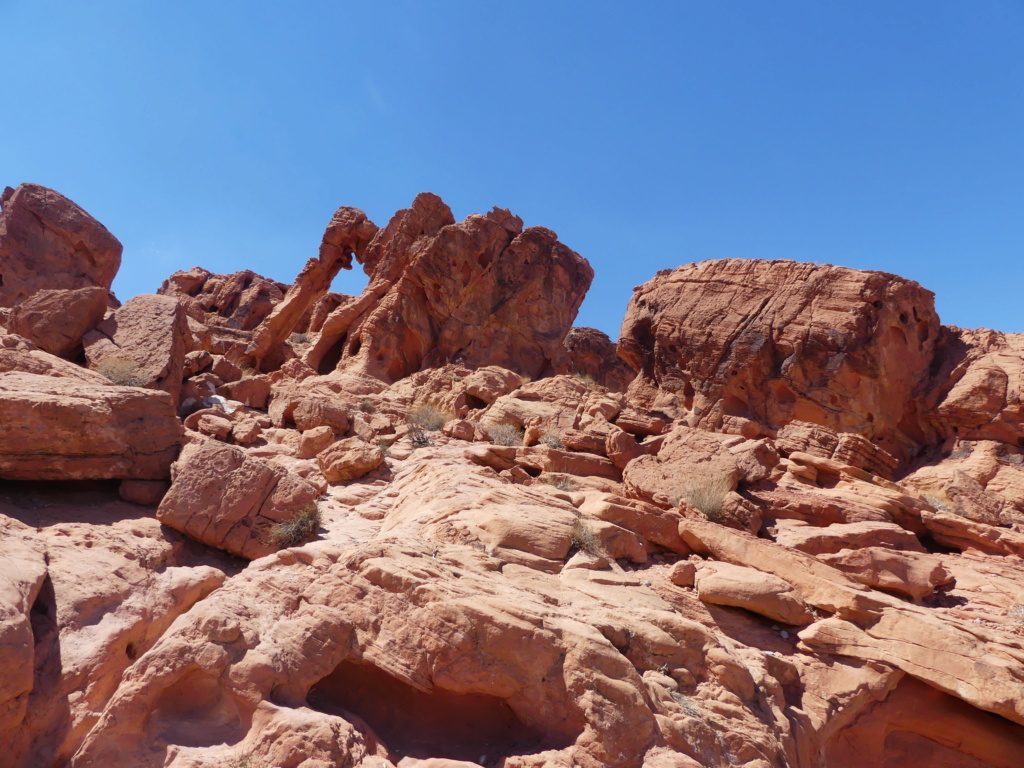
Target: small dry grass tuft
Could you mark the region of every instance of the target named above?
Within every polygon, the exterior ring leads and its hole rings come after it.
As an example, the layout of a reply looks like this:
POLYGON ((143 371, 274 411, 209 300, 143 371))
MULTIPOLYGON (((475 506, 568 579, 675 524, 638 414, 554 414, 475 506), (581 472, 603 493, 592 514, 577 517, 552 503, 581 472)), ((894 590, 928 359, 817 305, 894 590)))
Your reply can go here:
POLYGON ((544 482, 561 491, 572 491, 576 490, 576 484, 568 477, 563 476, 561 477, 550 477, 545 479, 544 482))
POLYGON ((601 390, 602 388, 591 374, 578 372, 571 375, 586 386, 589 390, 594 391, 601 390))
POLYGON ((425 403, 416 407, 408 416, 408 423, 414 427, 430 431, 439 431, 443 425, 454 418, 454 414, 444 410, 433 404, 425 403))
POLYGON ((504 446, 517 446, 522 445, 524 434, 523 430, 513 424, 504 423, 492 426, 486 429, 488 436, 492 444, 504 446))
POLYGON ((322 522, 322 516, 317 504, 314 500, 290 520, 275 524, 269 531, 270 543, 279 549, 283 549, 300 545, 315 538, 322 522))
POLYGON ((360 401, 358 408, 359 411, 366 414, 373 414, 376 410, 376 406, 373 400, 365 398, 360 401))
POLYGON ((140 374, 139 367, 135 361, 127 358, 108 358, 101 361, 96 367, 96 371, 118 385, 141 387, 149 383, 147 379, 140 374))
POLYGON ((1007 613, 1008 618, 1020 625, 1024 626, 1024 604, 1014 604, 1009 609, 1007 613))
POLYGON ((698 481, 680 495, 680 499, 685 501, 704 514, 709 521, 718 522, 722 519, 722 510, 726 496, 732 489, 732 483, 729 477, 724 475, 700 477, 698 481))
POLYGON ((603 547, 597 534, 588 522, 581 516, 577 516, 570 533, 572 549, 584 552, 593 556, 597 556, 603 553, 603 547))
POLYGON ((540 443, 552 448, 561 450, 565 447, 561 439, 561 435, 555 431, 544 435, 539 438, 540 443))
POLYGON ((309 339, 308 334, 304 332, 294 333, 290 336, 290 342, 297 344, 304 344, 308 343, 309 339))

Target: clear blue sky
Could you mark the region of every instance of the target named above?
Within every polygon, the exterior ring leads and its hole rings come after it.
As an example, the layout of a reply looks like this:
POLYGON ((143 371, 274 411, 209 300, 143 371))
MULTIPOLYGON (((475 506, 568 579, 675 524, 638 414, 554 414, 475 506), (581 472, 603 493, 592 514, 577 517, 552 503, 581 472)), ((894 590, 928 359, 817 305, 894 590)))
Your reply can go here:
MULTIPOLYGON (((616 337, 632 288, 663 268, 718 257, 791 258, 896 272, 932 289, 944 323, 1024 332, 1024 3, 1019 0, 696 2, 411 2, 204 2, 0 0, 0 185, 32 181, 58 189, 99 218, 126 246, 115 287, 120 299, 155 290, 170 272, 199 265, 220 273, 247 268, 288 283, 316 248, 335 207, 361 206, 379 226, 423 189, 441 194, 459 218, 498 205, 558 232, 562 241, 588 258, 598 274, 576 324, 596 326, 616 337)), ((358 293, 367 279, 358 269, 336 281, 335 289, 358 293)))

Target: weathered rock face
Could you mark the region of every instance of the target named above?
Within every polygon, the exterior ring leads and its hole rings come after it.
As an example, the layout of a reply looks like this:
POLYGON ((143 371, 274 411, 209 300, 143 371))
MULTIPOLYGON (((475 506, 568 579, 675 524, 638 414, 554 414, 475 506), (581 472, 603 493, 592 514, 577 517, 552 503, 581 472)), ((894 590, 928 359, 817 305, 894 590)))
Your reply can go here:
POLYGON ((165 393, 128 387, 88 383, 60 377, 12 371, 0 374, 0 477, 10 480, 58 480, 127 478, 160 480, 169 477, 169 467, 177 455, 181 440, 180 427, 171 398, 165 393))
POLYGON ((401 211, 369 242, 363 261, 371 282, 362 295, 341 305, 325 320, 320 334, 306 360, 323 374, 339 366, 370 374, 390 383, 422 369, 454 361, 471 367, 498 365, 532 377, 551 372, 566 354, 562 343, 594 274, 588 262, 559 242, 554 232, 537 226, 523 230, 521 220, 505 209, 471 217, 456 225, 448 207, 435 194, 419 194, 410 209, 401 211), (402 325, 402 334, 393 333, 397 323, 402 325))
POLYGON ((282 301, 260 325, 247 352, 260 364, 275 367, 281 362, 277 349, 299 322, 328 291, 332 281, 341 269, 351 269, 352 255, 361 260, 368 244, 377 232, 377 228, 360 209, 342 206, 335 213, 323 237, 318 258, 309 260, 282 301))
POLYGON ((635 372, 617 355, 617 346, 607 335, 596 329, 585 327, 573 327, 565 337, 564 345, 567 353, 564 364, 555 372, 578 374, 592 379, 599 385, 616 392, 625 392, 628 386, 635 376, 635 372))
POLYGON ((639 374, 630 389, 630 397, 645 407, 659 409, 694 426, 716 429, 727 419, 756 422, 771 432, 797 419, 865 436, 893 454, 905 457, 921 438, 916 395, 929 384, 929 370, 940 335, 932 294, 915 283, 889 274, 785 261, 769 262, 731 259, 693 264, 663 273, 637 289, 626 312, 619 343, 619 353, 639 374))
POLYGON ((951 438, 1000 441, 1020 448, 1024 447, 1024 334, 1005 334, 985 329, 971 330, 943 327, 932 399, 934 406, 928 421, 942 439, 951 438))
POLYGON ((265 278, 249 270, 223 275, 214 274, 198 266, 190 270, 176 272, 164 281, 156 293, 177 299, 189 316, 206 325, 226 327, 241 330, 254 330, 284 297, 287 286, 265 278))
POLYGON ((62 357, 69 357, 81 351, 83 335, 94 328, 105 316, 108 306, 109 290, 98 287, 87 287, 71 290, 46 290, 36 293, 20 302, 10 314, 7 326, 8 330, 33 342, 47 352, 62 357))
POLYGON ((157 517, 161 522, 202 542, 248 559, 265 556, 279 548, 283 542, 274 540, 274 526, 292 521, 314 503, 319 493, 317 489, 297 476, 248 456, 240 449, 201 438, 190 441, 173 467, 173 483, 157 509, 157 517))
POLYGON ((0 307, 13 307, 42 290, 71 290, 87 287, 98 287, 109 289, 120 265, 122 246, 106 228, 73 202, 54 191, 35 184, 22 184, 16 189, 6 188, 0 199, 0 307))
MULTIPOLYGON (((0 761, 11 768, 207 768, 248 765, 345 765, 354 768, 549 768, 831 768, 918 765, 1018 768, 1024 749, 1024 451, 1019 441, 1022 348, 1018 337, 938 327, 924 289, 891 276, 805 264, 725 262, 678 269, 641 288, 627 318, 623 356, 641 368, 627 395, 619 391, 608 338, 585 329, 567 332, 590 269, 545 230, 526 230, 505 210, 455 223, 442 201, 426 194, 379 232, 356 209, 339 209, 320 249, 283 300, 252 275, 212 276, 198 269, 172 276, 165 295, 134 298, 84 337, 90 366, 103 369, 104 355, 123 357, 140 383, 183 392, 179 421, 168 392, 121 385, 8 332, 0 333, 0 761), (323 296, 331 275, 355 256, 372 276, 362 297, 323 296)), ((48 348, 65 318, 26 306, 65 306, 40 291, 0 316, 48 348)))
POLYGON ((90 369, 109 375, 113 370, 115 381, 119 375, 131 376, 133 385, 148 387, 168 392, 176 404, 180 395, 185 355, 190 350, 191 336, 183 307, 175 299, 154 295, 140 295, 128 301, 84 338, 85 354, 90 369))

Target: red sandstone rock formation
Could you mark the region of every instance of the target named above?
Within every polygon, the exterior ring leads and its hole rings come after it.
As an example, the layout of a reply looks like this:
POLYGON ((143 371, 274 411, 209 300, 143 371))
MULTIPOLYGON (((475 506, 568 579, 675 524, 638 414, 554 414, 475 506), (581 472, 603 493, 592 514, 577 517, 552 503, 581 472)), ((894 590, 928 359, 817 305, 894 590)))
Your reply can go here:
MULTIPOLYGON (((837 768, 907 764, 1017 768, 1024 752, 1024 475, 1020 398, 1024 351, 1018 336, 939 327, 926 290, 893 276, 786 262, 714 262, 664 273, 639 290, 628 311, 619 352, 638 372, 626 395, 607 339, 569 328, 590 269, 545 230, 526 230, 504 210, 456 223, 439 198, 423 195, 370 239, 369 223, 340 209, 318 261, 309 263, 283 302, 254 278, 177 272, 162 295, 132 299, 84 338, 90 367, 99 368, 104 351, 128 358, 150 387, 120 386, 13 333, 0 333, 0 762, 13 768, 333 765, 441 768, 470 765, 654 768, 742 765, 757 768, 837 768), (372 276, 366 293, 320 306, 306 365, 285 341, 352 253, 372 276), (262 375, 244 366, 246 347, 273 371, 262 375), (184 402, 180 421, 168 393, 180 388, 184 402)), ((21 319, 17 327, 41 344, 73 345, 79 331, 21 319)), ((49 306, 41 286, 23 305, 49 306)))
POLYGON ((42 290, 71 290, 87 287, 98 287, 109 289, 120 265, 122 246, 110 232, 76 204, 54 191, 35 184, 22 184, 17 189, 5 188, 0 200, 0 307, 13 307, 42 290))
POLYGON ((918 396, 929 383, 930 367, 940 335, 932 294, 911 281, 883 273, 784 261, 770 262, 734 259, 693 264, 660 275, 637 289, 627 311, 619 341, 619 353, 638 373, 629 394, 641 406, 660 410, 693 426, 741 432, 752 420, 767 434, 796 419, 867 437, 895 455, 911 454, 921 434, 918 396))
POLYGON ((227 327, 247 331, 255 329, 284 297, 287 286, 270 280, 248 270, 226 275, 217 275, 199 267, 195 267, 190 270, 176 272, 164 281, 156 294, 173 297, 180 302, 189 316, 206 325, 227 327))
POLYGON ((594 275, 586 261, 558 241, 554 232, 540 227, 522 228, 522 221, 506 210, 496 209, 485 215, 474 214, 456 225, 448 207, 436 196, 425 192, 374 236, 361 259, 371 282, 361 296, 349 299, 328 316, 306 360, 323 374, 339 366, 369 374, 390 383, 422 369, 453 362, 473 367, 499 365, 533 377, 551 372, 566 355, 562 342, 594 275))

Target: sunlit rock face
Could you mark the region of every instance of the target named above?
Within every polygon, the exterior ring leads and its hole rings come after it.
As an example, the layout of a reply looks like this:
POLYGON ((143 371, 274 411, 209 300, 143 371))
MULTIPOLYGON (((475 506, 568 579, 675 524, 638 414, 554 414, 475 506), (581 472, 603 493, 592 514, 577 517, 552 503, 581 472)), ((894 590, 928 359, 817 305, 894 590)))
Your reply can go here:
POLYGON ((457 223, 438 197, 424 193, 380 231, 357 208, 337 208, 320 246, 289 288, 245 272, 218 277, 198 268, 173 275, 159 294, 101 306, 110 279, 93 275, 85 288, 31 271, 26 253, 57 253, 82 232, 82 253, 101 253, 102 229, 57 194, 25 185, 4 196, 3 222, 15 221, 33 193, 50 202, 38 210, 64 225, 30 229, 16 267, 24 310, 1 315, 0 356, 0 763, 11 768, 205 768, 277 766, 580 768, 842 768, 865 765, 1018 768, 1024 749, 1024 465, 1020 404, 1024 349, 1019 335, 941 327, 924 288, 893 275, 790 262, 712 261, 662 273, 636 290, 617 345, 594 330, 570 328, 593 272, 552 234, 498 209, 457 223), (372 280, 360 298, 329 295, 330 275, 361 262, 372 280), (47 307, 67 307, 68 323, 34 324, 47 307))

